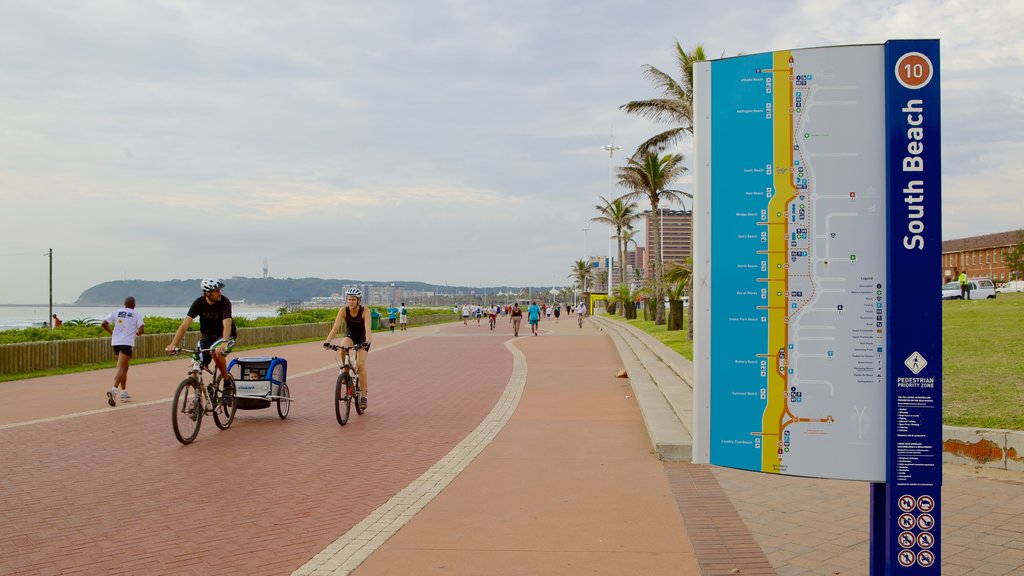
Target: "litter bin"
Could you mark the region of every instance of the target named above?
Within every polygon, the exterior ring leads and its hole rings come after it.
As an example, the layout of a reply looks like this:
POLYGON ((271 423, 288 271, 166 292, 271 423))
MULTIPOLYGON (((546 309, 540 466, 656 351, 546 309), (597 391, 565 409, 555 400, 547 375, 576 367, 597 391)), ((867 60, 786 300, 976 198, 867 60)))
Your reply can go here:
POLYGON ((381 314, 374 309, 371 309, 371 330, 378 330, 380 327, 380 322, 381 314))

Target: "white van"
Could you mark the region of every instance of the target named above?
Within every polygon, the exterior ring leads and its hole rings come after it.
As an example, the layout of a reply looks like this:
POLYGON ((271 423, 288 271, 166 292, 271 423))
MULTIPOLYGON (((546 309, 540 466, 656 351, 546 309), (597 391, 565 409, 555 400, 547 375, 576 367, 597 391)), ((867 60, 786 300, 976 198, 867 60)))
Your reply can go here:
MULTIPOLYGON (((996 290, 995 285, 991 278, 974 278, 968 280, 969 290, 969 298, 973 300, 990 299, 996 298, 996 290)), ((955 299, 961 299, 961 293, 958 281, 952 281, 943 286, 942 291, 942 300, 955 299)))
POLYGON ((996 288, 996 292, 1000 293, 1011 292, 1024 292, 1024 280, 1018 280, 1014 281, 1010 281, 1005 283, 1000 287, 996 288))

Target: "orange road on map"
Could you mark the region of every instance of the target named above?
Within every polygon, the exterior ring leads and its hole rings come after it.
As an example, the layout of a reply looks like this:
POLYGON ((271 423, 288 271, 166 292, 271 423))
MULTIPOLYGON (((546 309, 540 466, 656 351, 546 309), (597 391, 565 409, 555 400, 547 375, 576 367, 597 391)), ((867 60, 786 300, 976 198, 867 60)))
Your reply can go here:
POLYGON ((788 408, 789 390, 788 380, 789 356, 789 296, 788 274, 789 262, 787 245, 789 204, 798 195, 793 176, 793 147, 795 138, 793 120, 793 65, 790 51, 774 52, 773 68, 769 71, 772 79, 773 171, 774 193, 768 203, 768 305, 766 310, 768 325, 768 349, 766 355, 776 366, 768 371, 766 404, 762 419, 762 472, 780 473, 782 468, 783 430, 794 419, 788 408))

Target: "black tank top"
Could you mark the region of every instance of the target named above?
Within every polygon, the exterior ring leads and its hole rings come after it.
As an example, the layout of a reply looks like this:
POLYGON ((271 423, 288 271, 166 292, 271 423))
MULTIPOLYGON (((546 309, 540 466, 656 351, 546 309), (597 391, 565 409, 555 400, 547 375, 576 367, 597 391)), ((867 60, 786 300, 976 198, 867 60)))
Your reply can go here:
POLYGON ((355 318, 349 316, 350 310, 346 305, 345 309, 344 318, 346 325, 346 335, 356 344, 366 343, 365 322, 362 317, 364 310, 363 306, 359 305, 355 318))

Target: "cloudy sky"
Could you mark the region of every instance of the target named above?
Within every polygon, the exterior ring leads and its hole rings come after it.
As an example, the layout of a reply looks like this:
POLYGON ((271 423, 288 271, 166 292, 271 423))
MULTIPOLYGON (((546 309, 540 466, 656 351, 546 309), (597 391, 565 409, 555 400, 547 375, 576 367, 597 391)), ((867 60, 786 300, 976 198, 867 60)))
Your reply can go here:
MULTIPOLYGON (((674 74, 673 43, 703 44, 711 56, 841 44, 881 43, 894 38, 942 39, 944 239, 1010 230, 1024 226, 1024 35, 1024 3, 984 3, 961 0, 635 1, 468 0, 106 1, 4 0, 0 5, 0 215, 0 303, 39 303, 47 301, 48 249, 54 249, 55 300, 68 303, 95 283, 119 279, 153 280, 261 275, 265 257, 272 276, 408 280, 477 286, 566 284, 573 260, 607 252, 607 229, 590 222, 598 196, 609 194, 609 136, 627 152, 662 127, 621 113, 619 104, 656 95, 640 70, 647 63, 674 74)), ((691 156, 687 141, 676 150, 691 156)))

